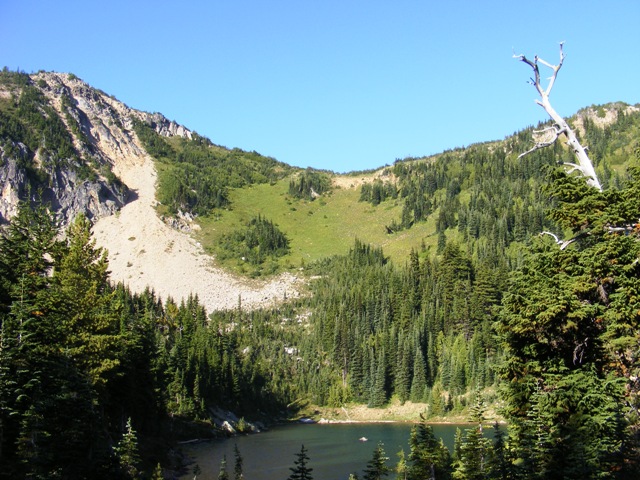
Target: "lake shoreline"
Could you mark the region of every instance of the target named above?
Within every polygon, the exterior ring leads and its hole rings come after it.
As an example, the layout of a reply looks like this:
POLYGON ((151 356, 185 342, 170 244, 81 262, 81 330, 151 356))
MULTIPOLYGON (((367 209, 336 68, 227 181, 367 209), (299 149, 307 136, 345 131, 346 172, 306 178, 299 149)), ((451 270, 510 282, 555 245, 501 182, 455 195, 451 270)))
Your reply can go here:
MULTIPOLYGON (((320 420, 312 422, 321 425, 353 424, 416 424, 420 423, 421 419, 413 420, 332 420, 321 418, 320 420)), ((470 425, 473 423, 463 419, 457 418, 453 420, 437 420, 425 419, 427 424, 436 425, 470 425)), ((302 422, 298 421, 294 421, 294 423, 311 423, 309 422, 302 422)))
MULTIPOLYGON (((467 411, 461 411, 445 415, 430 415, 431 406, 426 403, 414 403, 409 401, 402 403, 396 400, 382 407, 376 408, 370 408, 364 404, 347 404, 341 407, 327 407, 309 406, 300 412, 296 421, 306 418, 321 424, 358 423, 419 423, 423 417, 429 424, 453 425, 458 424, 469 424, 469 416, 467 411)), ((485 412, 485 423, 504 423, 504 418, 497 413, 495 405, 488 405, 485 412)))

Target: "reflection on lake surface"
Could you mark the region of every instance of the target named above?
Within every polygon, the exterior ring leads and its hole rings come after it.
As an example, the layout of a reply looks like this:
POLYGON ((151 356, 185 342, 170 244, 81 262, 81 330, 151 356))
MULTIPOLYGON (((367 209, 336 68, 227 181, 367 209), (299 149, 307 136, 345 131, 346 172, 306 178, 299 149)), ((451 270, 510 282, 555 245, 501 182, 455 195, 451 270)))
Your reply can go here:
MULTIPOLYGON (((315 480, 346 480, 350 473, 356 472, 360 477, 378 442, 382 442, 391 467, 395 467, 398 460, 397 453, 403 449, 409 454, 408 441, 412 423, 353 423, 349 424, 296 424, 276 427, 269 431, 257 434, 234 437, 233 438, 183 446, 183 451, 194 459, 203 472, 198 476, 199 480, 217 480, 221 460, 226 454, 228 475, 233 479, 234 445, 237 444, 244 461, 243 471, 245 480, 286 480, 303 443, 308 451, 309 461, 307 465, 313 469, 312 475, 315 480), (362 437, 367 437, 367 442, 358 441, 362 437)), ((442 438, 446 445, 452 450, 456 428, 465 429, 467 425, 432 425, 436 438, 442 438)), ((181 478, 192 479, 193 473, 181 478)))

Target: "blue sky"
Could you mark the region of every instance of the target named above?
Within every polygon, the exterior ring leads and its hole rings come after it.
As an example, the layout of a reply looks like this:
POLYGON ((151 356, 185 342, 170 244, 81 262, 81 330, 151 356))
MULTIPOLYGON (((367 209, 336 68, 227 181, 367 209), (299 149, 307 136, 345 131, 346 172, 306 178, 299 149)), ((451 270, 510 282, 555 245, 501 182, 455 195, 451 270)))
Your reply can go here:
POLYGON ((537 93, 526 82, 530 74, 528 66, 511 58, 514 52, 558 62, 558 42, 565 41, 566 59, 551 97, 553 106, 565 116, 583 107, 617 100, 633 104, 640 103, 640 2, 636 0, 580 0, 520 2, 504 1, 370 1, 328 0, 142 1, 0 0, 0 65, 29 72, 41 70, 71 72, 136 109, 160 113, 211 139, 216 144, 256 151, 292 165, 342 172, 375 168, 408 156, 423 156, 481 141, 499 139, 547 117, 534 102, 537 93))

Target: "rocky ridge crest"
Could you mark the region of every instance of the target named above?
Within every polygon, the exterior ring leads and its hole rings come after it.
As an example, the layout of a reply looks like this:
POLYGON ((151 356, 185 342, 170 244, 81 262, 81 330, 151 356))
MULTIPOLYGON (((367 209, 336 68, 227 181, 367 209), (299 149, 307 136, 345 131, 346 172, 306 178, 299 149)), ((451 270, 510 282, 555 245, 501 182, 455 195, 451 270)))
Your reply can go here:
MULTIPOLYGON (((190 138, 192 134, 190 130, 167 119, 159 113, 149 113, 135 110, 87 84, 72 74, 41 72, 30 76, 31 86, 38 89, 63 123, 72 139, 77 160, 91 172, 90 177, 79 175, 76 170, 53 165, 46 161, 49 154, 43 148, 33 152, 24 143, 13 141, 10 149, 0 147, 0 223, 6 223, 16 214, 19 200, 34 202, 39 195, 52 208, 63 226, 82 213, 95 223, 97 219, 117 213, 135 194, 113 174, 124 164, 129 164, 146 155, 132 128, 134 119, 143 121, 153 126, 158 133, 164 136, 178 136, 190 138), (37 170, 46 181, 33 180, 30 170, 37 170)), ((18 89, 0 85, 0 98, 17 100, 22 92, 18 89)))

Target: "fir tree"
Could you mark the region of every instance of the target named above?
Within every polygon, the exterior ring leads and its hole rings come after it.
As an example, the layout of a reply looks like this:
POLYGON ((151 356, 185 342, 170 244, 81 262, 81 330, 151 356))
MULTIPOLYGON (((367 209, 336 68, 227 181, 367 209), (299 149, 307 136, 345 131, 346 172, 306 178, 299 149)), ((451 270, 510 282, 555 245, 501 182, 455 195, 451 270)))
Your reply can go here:
POLYGON ((372 459, 368 462, 364 472, 363 480, 380 480, 385 477, 391 472, 391 468, 386 465, 387 458, 382 443, 378 443, 373 453, 372 459))
POLYGON ((450 472, 451 462, 450 455, 447 449, 441 441, 436 440, 431 426, 426 423, 425 419, 421 416, 421 422, 412 427, 409 442, 410 449, 409 458, 409 465, 407 479, 412 480, 433 479, 446 479, 450 477, 450 472))
POLYGON ((223 455, 223 457, 220 463, 220 466, 218 475, 217 479, 220 480, 229 480, 229 476, 227 470, 227 464, 226 455, 223 455))
POLYGON ((412 402, 423 402, 425 399, 425 394, 427 385, 426 382, 426 365, 422 351, 418 346, 415 355, 414 360, 413 377, 411 385, 411 395, 410 397, 412 402))
POLYGON ((164 480, 164 477, 162 468, 160 464, 159 462, 152 474, 151 480, 164 480))
POLYGON ((309 460, 306 448, 302 444, 300 452, 296 456, 297 458, 294 462, 295 467, 290 468, 292 473, 289 475, 288 480, 312 480, 311 472, 313 471, 313 468, 308 467, 307 464, 309 460))
POLYGON ((635 227, 640 211, 637 204, 640 182, 637 169, 632 169, 633 178, 623 191, 608 190, 603 192, 587 187, 583 180, 554 172, 549 190, 559 204, 549 215, 574 237, 560 245, 541 239, 522 266, 513 276, 504 299, 498 331, 506 349, 507 358, 502 373, 505 383, 506 410, 514 445, 523 474, 537 472, 550 478, 592 478, 631 468, 633 456, 634 443, 625 441, 629 432, 624 421, 624 404, 638 395, 637 382, 629 382, 628 367, 637 363, 624 353, 631 338, 628 334, 640 324, 640 302, 633 292, 640 290, 640 268, 637 259, 640 254, 640 245, 635 227), (597 430, 599 435, 586 434, 597 430))
POLYGON ((234 480, 239 480, 243 479, 243 458, 236 443, 234 446, 234 480))
POLYGON ((138 442, 137 435, 132 426, 131 418, 129 418, 126 426, 126 430, 114 450, 119 466, 125 478, 136 479, 139 473, 140 458, 138 450, 138 442))

